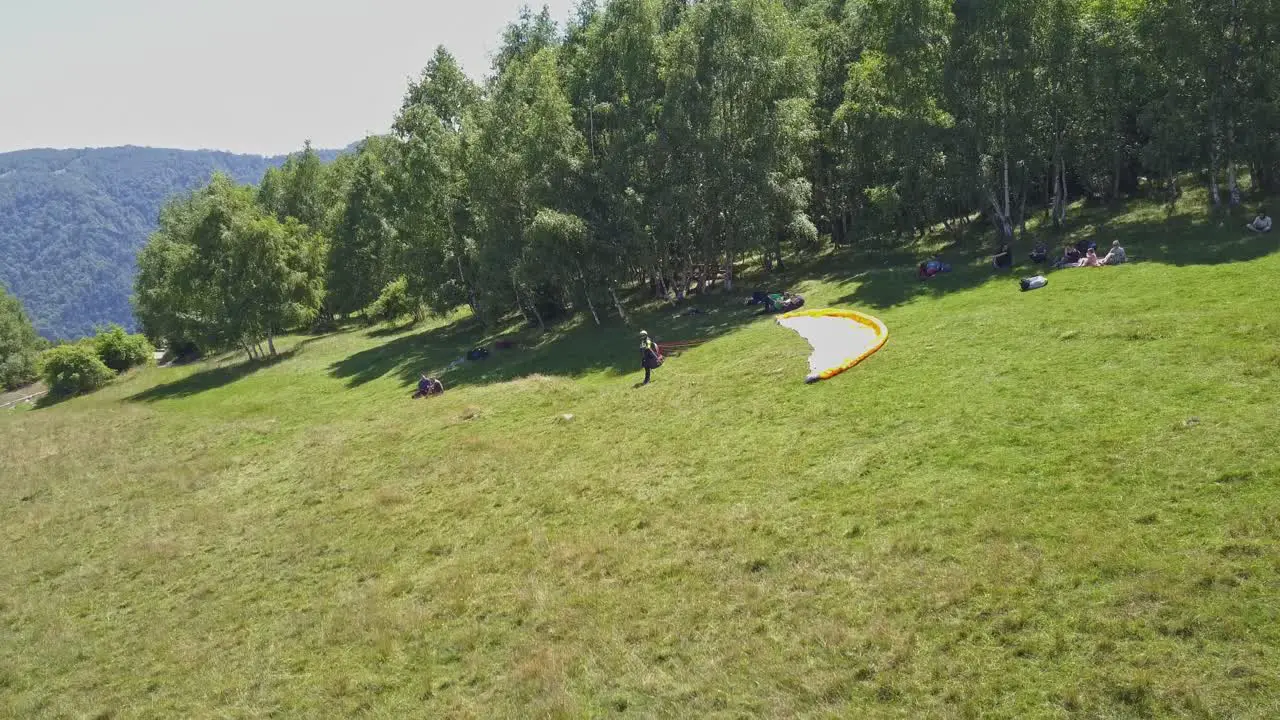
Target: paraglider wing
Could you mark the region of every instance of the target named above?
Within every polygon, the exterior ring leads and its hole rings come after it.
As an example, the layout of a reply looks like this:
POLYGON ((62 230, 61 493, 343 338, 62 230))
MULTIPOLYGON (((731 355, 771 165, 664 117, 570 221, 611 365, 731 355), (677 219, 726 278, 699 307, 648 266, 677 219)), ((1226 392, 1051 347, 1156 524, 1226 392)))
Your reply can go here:
POLYGON ((888 331, 885 325, 877 318, 850 310, 816 309, 786 313, 778 318, 777 323, 795 331, 807 340, 813 349, 809 359, 810 373, 806 378, 806 382, 828 379, 856 365, 882 347, 888 337, 888 331))

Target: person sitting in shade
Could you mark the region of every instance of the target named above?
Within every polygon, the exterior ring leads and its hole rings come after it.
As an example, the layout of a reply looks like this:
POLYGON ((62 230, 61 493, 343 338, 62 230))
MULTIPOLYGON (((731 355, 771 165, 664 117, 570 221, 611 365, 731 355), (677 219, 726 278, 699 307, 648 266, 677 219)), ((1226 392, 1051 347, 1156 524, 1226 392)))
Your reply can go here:
POLYGON ((1081 251, 1073 245, 1068 244, 1064 246, 1063 255, 1061 259, 1054 265, 1059 268, 1074 267, 1080 263, 1082 256, 1081 251))
POLYGON ((1113 240, 1111 248, 1106 256, 1102 259, 1101 264, 1106 265, 1116 265, 1125 263, 1128 259, 1124 248, 1120 245, 1118 240, 1113 240))
POLYGON ((429 396, 442 394, 444 390, 443 384, 437 379, 421 374, 417 390, 412 397, 416 399, 429 396))
POLYGON ((997 269, 1008 269, 1012 267, 1013 263, 1013 257, 1009 245, 1006 243, 1001 245, 1000 250, 992 259, 993 267, 997 269))
POLYGON ((1272 225, 1272 220, 1267 214, 1265 209, 1260 208, 1257 215, 1250 223, 1245 226, 1248 230, 1259 233, 1263 233, 1270 232, 1272 225))
POLYGON ((1092 247, 1087 250, 1086 256, 1078 263, 1077 267, 1101 267, 1102 263, 1101 259, 1097 257, 1096 252, 1092 247))

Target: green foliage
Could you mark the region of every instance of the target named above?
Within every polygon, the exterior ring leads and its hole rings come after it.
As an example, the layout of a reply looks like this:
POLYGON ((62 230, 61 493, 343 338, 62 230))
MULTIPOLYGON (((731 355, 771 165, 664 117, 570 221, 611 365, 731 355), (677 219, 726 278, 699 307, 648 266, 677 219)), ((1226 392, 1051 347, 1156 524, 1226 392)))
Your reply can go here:
POLYGON ((354 313, 370 304, 391 276, 391 270, 401 257, 396 231, 389 217, 391 206, 391 188, 387 179, 389 149, 383 141, 365 144, 358 155, 343 206, 338 216, 326 261, 327 295, 325 305, 329 311, 339 313, 354 313))
POLYGON ((369 322, 382 322, 391 323, 409 315, 417 315, 420 307, 410 298, 407 287, 407 281, 404 277, 400 277, 385 286, 376 300, 364 310, 364 315, 369 322))
POLYGON ((44 342, 37 334, 19 300, 0 286, 0 390, 10 390, 34 381, 37 374, 37 359, 44 342))
POLYGON ((106 329, 100 331, 92 340, 95 351, 98 356, 107 367, 117 372, 122 372, 131 368, 150 363, 154 357, 154 348, 143 334, 128 334, 121 326, 113 324, 106 329))
POLYGON ((169 203, 162 212, 160 229, 152 235, 139 257, 139 272, 136 283, 135 306, 148 336, 180 345, 194 343, 204 350, 240 347, 252 357, 261 353, 260 344, 265 341, 274 355, 273 336, 315 320, 324 296, 324 267, 328 243, 292 216, 281 222, 256 204, 253 190, 218 174, 207 187, 169 203))
POLYGON ((53 396, 70 396, 95 390, 104 386, 117 374, 101 360, 91 341, 57 346, 44 351, 40 358, 41 376, 53 396))
MULTIPOLYGON (((0 284, 22 300, 37 330, 48 338, 71 338, 92 335, 97 326, 114 322, 130 330, 138 327, 129 303, 136 255, 151 232, 156 229, 158 211, 169 197, 189 191, 207 182, 213 173, 220 171, 240 183, 258 182, 268 168, 285 163, 285 157, 265 157, 218 152, 125 147, 82 150, 29 150, 0 154, 0 284)), ((332 160, 336 151, 319 151, 320 160, 332 160)))

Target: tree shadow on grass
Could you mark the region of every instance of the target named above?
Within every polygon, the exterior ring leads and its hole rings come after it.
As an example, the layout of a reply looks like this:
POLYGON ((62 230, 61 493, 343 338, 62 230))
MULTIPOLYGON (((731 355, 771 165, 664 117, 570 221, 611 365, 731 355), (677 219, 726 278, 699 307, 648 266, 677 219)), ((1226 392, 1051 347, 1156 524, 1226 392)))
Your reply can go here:
POLYGON ((504 382, 534 374, 574 377, 599 372, 621 375, 640 372, 639 329, 648 327, 658 343, 714 339, 758 318, 760 309, 744 305, 745 292, 692 297, 676 307, 660 302, 629 315, 630 325, 623 325, 616 317, 602 318, 603 326, 594 325, 589 315, 575 317, 542 333, 514 324, 491 331, 472 318, 399 338, 354 354, 331 365, 330 375, 344 380, 350 388, 390 375, 409 386, 423 373, 442 379, 447 388, 504 382), (468 351, 481 346, 491 349, 486 360, 463 361, 468 351), (508 349, 496 349, 501 340, 515 345, 508 349), (701 313, 690 313, 690 308, 700 309, 701 313))
POLYGON ((294 356, 307 341, 290 349, 260 360, 242 360, 233 364, 221 365, 217 367, 195 373, 180 380, 155 386, 128 397, 127 400, 135 402, 153 402, 186 397, 228 385, 252 374, 280 363, 294 356))
MULTIPOLYGON (((797 268, 803 277, 839 284, 857 283, 853 291, 835 300, 834 304, 875 309, 886 309, 928 296, 936 296, 974 288, 994 279, 1016 277, 1020 269, 1018 258, 1019 246, 1014 244, 1015 269, 996 271, 991 264, 990 233, 976 225, 959 234, 950 233, 939 242, 886 249, 837 250, 830 255, 797 268), (951 270, 922 281, 918 275, 919 265, 929 259, 936 259, 951 266, 951 270)), ((1028 253, 1034 242, 1026 245, 1028 253)))
POLYGON ((377 338, 390 337, 403 334, 417 325, 419 321, 415 320, 411 320, 400 325, 388 324, 381 324, 373 327, 366 332, 366 336, 377 338))
POLYGON ((1105 207, 1085 208, 1072 215, 1065 230, 1036 226, 1013 243, 1014 268, 999 271, 990 266, 992 232, 978 224, 942 248, 909 248, 892 252, 881 259, 872 254, 850 255, 815 269, 817 276, 830 281, 859 283, 853 291, 836 302, 879 309, 900 305, 923 297, 934 297, 974 288, 989 282, 1012 281, 1027 275, 1046 274, 1072 268, 1052 268, 1052 260, 1059 256, 1065 243, 1096 242, 1100 256, 1110 248, 1112 240, 1119 240, 1131 262, 1155 262, 1178 266, 1209 265, 1251 261, 1280 251, 1280 233, 1256 234, 1243 228, 1246 219, 1238 213, 1213 217, 1200 210, 1169 213, 1163 204, 1139 200, 1120 210, 1105 207), (922 281, 917 276, 918 264, 933 256, 953 266, 953 270, 922 281), (1038 264, 1029 261, 1029 252, 1038 244, 1044 244, 1050 253, 1050 263, 1038 264))

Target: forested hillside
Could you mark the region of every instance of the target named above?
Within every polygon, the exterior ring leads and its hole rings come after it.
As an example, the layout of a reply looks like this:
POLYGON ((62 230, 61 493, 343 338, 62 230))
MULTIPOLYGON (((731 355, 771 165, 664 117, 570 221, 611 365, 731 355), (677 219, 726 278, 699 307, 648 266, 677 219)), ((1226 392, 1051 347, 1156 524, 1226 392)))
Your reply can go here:
POLYGON ((982 225, 992 246, 1021 239, 1032 216, 1056 228, 1072 201, 1114 202, 1141 193, 1175 202, 1187 181, 1202 183, 1217 221, 1247 212, 1241 205, 1280 186, 1280 4, 1267 0, 1203 3, 1192 0, 995 0, 980 2, 944 0, 614 0, 582 3, 566 28, 527 10, 505 29, 488 78, 475 84, 442 47, 408 88, 390 135, 366 142, 351 160, 321 167, 312 153, 300 154, 251 199, 224 179, 172 204, 143 258, 138 310, 150 335, 249 350, 285 330, 284 320, 360 312, 382 295, 442 312, 464 303, 490 322, 517 311, 538 327, 568 313, 625 316, 624 291, 640 286, 677 298, 714 285, 732 289, 735 270, 746 261, 773 267, 791 256, 813 256, 829 242, 884 250, 902 246, 929 227, 982 225))
POLYGON ((201 185, 217 170, 243 183, 257 183, 267 168, 281 163, 284 159, 216 152, 122 147, 80 150, 31 150, 0 154, 0 283, 21 300, 38 330, 46 336, 68 338, 88 334, 96 324, 115 322, 132 328, 135 324, 129 303, 136 253, 156 224, 159 209, 165 198, 201 185))

